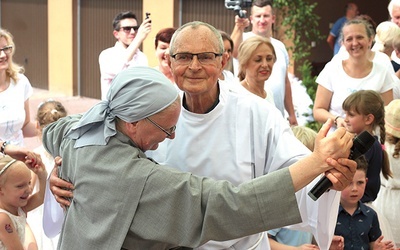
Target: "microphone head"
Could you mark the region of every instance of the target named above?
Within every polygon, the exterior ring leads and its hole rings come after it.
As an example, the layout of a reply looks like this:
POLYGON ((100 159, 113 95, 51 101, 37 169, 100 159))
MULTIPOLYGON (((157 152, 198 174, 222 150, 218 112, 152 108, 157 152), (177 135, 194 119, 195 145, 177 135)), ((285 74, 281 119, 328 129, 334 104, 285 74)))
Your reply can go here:
POLYGON ((364 154, 371 148, 375 141, 375 139, 373 135, 371 135, 368 131, 364 131, 355 137, 353 141, 353 145, 351 149, 352 151, 352 159, 355 159, 364 154))

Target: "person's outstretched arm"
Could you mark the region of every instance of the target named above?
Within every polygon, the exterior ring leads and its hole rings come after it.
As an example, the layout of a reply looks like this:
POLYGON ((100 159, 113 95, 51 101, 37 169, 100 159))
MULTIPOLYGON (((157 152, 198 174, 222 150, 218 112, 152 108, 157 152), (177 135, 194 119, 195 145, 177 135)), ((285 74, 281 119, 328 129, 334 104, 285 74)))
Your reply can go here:
POLYGON ((235 18, 235 25, 233 30, 231 34, 231 39, 233 40, 234 46, 232 53, 233 58, 237 58, 238 54, 239 47, 243 40, 243 35, 245 28, 249 26, 250 22, 248 18, 238 18, 240 17, 236 15, 235 18))
POLYGON ((10 144, 8 144, 4 141, 0 140, 0 146, 4 152, 0 152, 8 155, 14 159, 25 162, 26 157, 29 151, 27 148, 22 147, 10 144))
MULTIPOLYGON (((296 192, 304 187, 322 173, 325 173, 328 179, 332 182, 334 190, 342 190, 352 181, 356 167, 355 161, 348 159, 352 145, 353 135, 347 132, 344 128, 336 131, 329 136, 326 135, 332 125, 333 121, 329 119, 321 128, 317 136, 314 151, 308 156, 300 160, 288 168, 292 179, 293 188, 296 192)), ((57 172, 57 165, 61 167, 61 160, 59 160, 51 174, 50 179, 50 191, 54 194, 57 201, 62 205, 69 206, 70 204, 69 200, 63 197, 73 198, 73 184, 59 178, 57 172)))
POLYGON ((145 39, 146 39, 148 35, 151 31, 151 27, 152 27, 151 23, 151 19, 150 18, 148 19, 144 19, 143 23, 142 23, 137 31, 137 35, 136 36, 133 40, 131 44, 127 47, 127 57, 126 62, 127 62, 131 61, 137 50, 142 44, 145 39))
POLYGON ((292 94, 291 83, 289 79, 287 74, 286 73, 285 82, 285 89, 284 104, 285 108, 288 113, 289 118, 289 122, 290 126, 294 126, 298 125, 298 124, 294 108, 292 94))
POLYGON ((31 171, 37 175, 39 183, 39 191, 29 197, 27 205, 23 207, 23 209, 26 213, 36 208, 42 204, 43 204, 46 184, 47 172, 45 167, 40 157, 41 156, 37 154, 32 152, 28 152, 25 162, 25 163, 29 168, 31 171))
POLYGON ((327 42, 329 46, 332 50, 334 49, 334 45, 336 38, 337 37, 335 37, 331 34, 329 34, 326 41, 327 41, 327 42))

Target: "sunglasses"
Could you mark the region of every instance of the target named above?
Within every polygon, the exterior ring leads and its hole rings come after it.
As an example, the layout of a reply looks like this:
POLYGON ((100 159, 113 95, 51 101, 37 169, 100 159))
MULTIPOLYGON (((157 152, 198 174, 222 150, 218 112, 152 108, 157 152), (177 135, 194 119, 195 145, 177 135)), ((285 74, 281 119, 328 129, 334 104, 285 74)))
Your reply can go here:
POLYGON ((139 26, 124 26, 126 27, 121 27, 120 30, 122 30, 126 33, 130 33, 133 28, 136 33, 139 28, 139 26))

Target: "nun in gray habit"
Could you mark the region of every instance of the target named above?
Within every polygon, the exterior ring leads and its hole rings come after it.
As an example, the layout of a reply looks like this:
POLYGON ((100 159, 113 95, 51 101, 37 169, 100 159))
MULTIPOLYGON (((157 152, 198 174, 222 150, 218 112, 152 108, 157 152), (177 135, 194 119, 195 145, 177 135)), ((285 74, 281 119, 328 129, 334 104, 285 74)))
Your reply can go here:
MULTIPOLYGON (((71 204, 66 211, 59 241, 59 249, 77 249, 158 249, 192 248, 203 244, 209 240, 224 240, 233 239, 279 227, 300 222, 300 217, 294 195, 295 192, 288 168, 283 169, 235 187, 228 182, 195 176, 189 173, 184 173, 169 167, 161 166, 147 158, 132 136, 125 134, 117 129, 116 122, 117 118, 126 123, 134 123, 161 112, 180 100, 177 90, 163 74, 156 70, 148 67, 134 67, 123 71, 114 78, 106 100, 100 102, 83 115, 71 115, 47 126, 43 134, 43 145, 54 156, 61 156, 63 160, 59 173, 60 177, 73 183, 74 189, 71 204), (270 216, 279 213, 280 207, 293 207, 292 213, 285 219, 270 216), (274 196, 279 191, 280 197, 274 196)), ((45 224, 56 220, 45 214, 45 224)), ((145 133, 142 138, 153 135, 145 133)), ((180 110, 180 104, 175 107, 180 110)), ((173 114, 179 115, 179 110, 173 114)))

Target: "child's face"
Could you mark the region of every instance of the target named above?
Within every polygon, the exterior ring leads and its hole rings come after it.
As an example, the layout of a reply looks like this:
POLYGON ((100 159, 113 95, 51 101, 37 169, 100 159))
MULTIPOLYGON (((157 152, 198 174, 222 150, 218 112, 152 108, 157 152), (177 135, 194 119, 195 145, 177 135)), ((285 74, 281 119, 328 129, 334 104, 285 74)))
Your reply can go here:
POLYGON ((345 120, 346 124, 346 128, 349 132, 353 133, 358 134, 367 129, 367 127, 371 124, 370 121, 370 116, 359 114, 353 110, 349 110, 351 111, 346 111, 346 115, 345 120))
POLYGON ((11 167, 5 171, 8 171, 5 183, 1 186, 0 191, 0 196, 1 202, 4 207, 9 209, 14 208, 23 207, 27 205, 29 195, 31 194, 32 190, 29 185, 31 181, 31 172, 26 165, 20 162, 16 162, 17 165, 11 167))
POLYGON ((355 204, 361 199, 364 194, 365 188, 367 181, 366 174, 365 172, 361 170, 357 170, 354 176, 353 180, 341 193, 341 202, 345 202, 347 204, 355 204))

